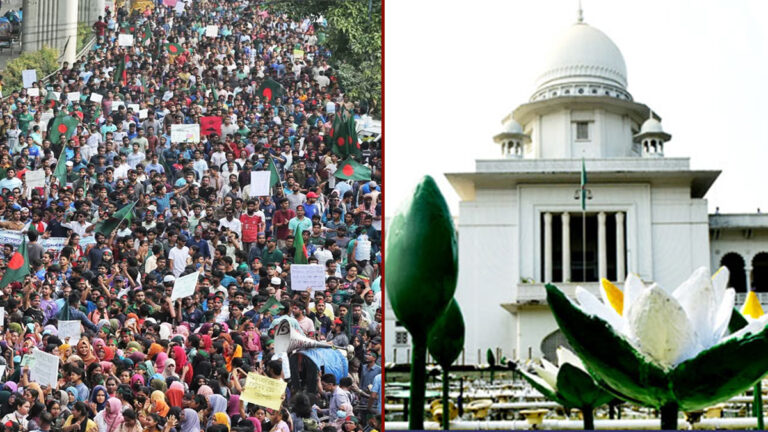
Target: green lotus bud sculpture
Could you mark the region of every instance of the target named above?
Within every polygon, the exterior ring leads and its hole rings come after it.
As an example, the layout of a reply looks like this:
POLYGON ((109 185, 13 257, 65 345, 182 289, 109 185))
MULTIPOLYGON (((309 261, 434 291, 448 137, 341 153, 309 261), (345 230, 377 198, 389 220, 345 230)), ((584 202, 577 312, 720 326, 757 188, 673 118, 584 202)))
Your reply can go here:
POLYGON ((494 379, 494 375, 496 363, 495 356, 490 348, 488 348, 486 352, 486 356, 487 362, 489 366, 490 372, 490 384, 493 385, 494 379))
POLYGON ((558 366, 554 365, 545 359, 541 359, 542 366, 532 365, 537 374, 533 374, 520 367, 519 371, 530 384, 547 398, 560 404, 568 411, 572 408, 578 408, 582 413, 584 430, 594 430, 594 408, 612 401, 613 396, 601 388, 594 381, 579 358, 569 350, 560 346, 556 351, 558 359, 558 366))
POLYGON ((705 268, 700 268, 686 281, 673 291, 667 291, 655 284, 647 288, 636 275, 630 275, 625 282, 623 293, 605 280, 601 287, 602 302, 589 292, 580 287, 576 289, 576 302, 572 301, 553 284, 546 285, 548 303, 562 332, 597 382, 620 398, 661 410, 661 429, 676 429, 679 410, 689 411, 696 410, 727 400, 753 386, 768 370, 764 357, 768 350, 768 318, 752 321, 738 331, 728 334, 728 326, 734 311, 735 291, 731 288, 726 289, 728 270, 722 267, 711 279, 705 268))
POLYGON ((442 426, 443 430, 448 430, 450 426, 449 403, 449 371, 451 366, 460 354, 464 346, 465 324, 461 310, 457 302, 454 297, 450 302, 442 314, 435 323, 428 335, 428 350, 441 366, 443 375, 442 384, 443 384, 442 403, 443 407, 442 426))
POLYGON ((448 207, 433 178, 426 175, 417 186, 412 196, 400 209, 391 222, 386 247, 387 272, 386 277, 387 294, 396 317, 408 330, 412 336, 411 387, 410 410, 412 414, 409 425, 410 429, 423 429, 425 380, 426 344, 428 333, 452 298, 455 291, 458 271, 458 257, 456 233, 448 207))

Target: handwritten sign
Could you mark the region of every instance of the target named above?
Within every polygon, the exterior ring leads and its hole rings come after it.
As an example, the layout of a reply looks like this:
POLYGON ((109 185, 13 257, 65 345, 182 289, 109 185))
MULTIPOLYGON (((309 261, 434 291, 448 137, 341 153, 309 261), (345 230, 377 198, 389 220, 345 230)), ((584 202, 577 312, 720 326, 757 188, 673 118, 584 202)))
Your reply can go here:
POLYGON ((134 44, 134 36, 130 34, 119 34, 118 39, 118 46, 133 46, 134 44))
POLYGON ((140 105, 138 104, 128 104, 127 107, 127 109, 131 109, 134 113, 138 112, 140 109, 140 105))
POLYGON ((98 93, 91 93, 90 97, 90 101, 92 101, 96 103, 101 103, 103 99, 103 95, 102 95, 98 93))
POLYGON ((175 301, 175 300, 188 297, 194 294, 200 272, 199 271, 185 276, 180 277, 175 280, 173 290, 171 296, 171 301, 175 301))
POLYGON ((125 106, 125 103, 122 101, 116 100, 112 102, 112 106, 111 111, 118 111, 120 106, 125 106))
POLYGON ((311 288, 313 292, 325 290, 325 268, 323 265, 313 264, 295 264, 290 267, 291 277, 291 288, 295 291, 306 291, 307 288, 311 288))
POLYGON ((270 195, 269 191, 270 187, 270 178, 271 174, 270 171, 252 171, 251 174, 250 191, 249 193, 251 197, 264 196, 270 195))
POLYGON ((218 35, 219 30, 218 25, 208 25, 207 27, 206 25, 205 36, 208 37, 217 37, 218 35))
POLYGON ((199 124, 181 124, 177 125, 171 125, 171 142, 178 143, 190 143, 188 142, 196 143, 200 142, 200 131, 199 124))
POLYGON ((266 407, 272 409, 280 409, 282 401, 282 397, 286 389, 286 382, 280 379, 274 379, 252 372, 247 374, 245 386, 240 398, 242 401, 266 407))
POLYGON ((39 88, 33 88, 28 88, 27 91, 27 95, 31 97, 39 97, 40 95, 40 93, 39 88))
POLYGON ((37 74, 35 69, 30 69, 32 70, 22 70, 22 75, 23 87, 26 88, 32 87, 33 85, 37 80, 37 74))
POLYGON ((34 363, 30 368, 30 380, 38 383, 41 385, 46 385, 53 388, 57 385, 59 364, 59 357, 36 349, 34 356, 34 363))
POLYGON ((67 93, 67 100, 71 102, 78 102, 80 98, 80 93, 78 92, 71 92, 67 93))
POLYGON ((294 49, 293 51, 293 55, 294 59, 303 59, 304 55, 304 51, 299 49, 294 49))
POLYGON ((69 337, 68 343, 72 345, 76 344, 79 340, 81 336, 81 324, 79 320, 63 320, 58 322, 58 337, 63 341, 67 342, 67 337, 69 337))
POLYGON ((28 171, 25 174, 25 178, 27 186, 27 199, 31 199, 31 194, 33 189, 39 187, 45 187, 45 173, 44 169, 38 169, 40 170, 28 171))

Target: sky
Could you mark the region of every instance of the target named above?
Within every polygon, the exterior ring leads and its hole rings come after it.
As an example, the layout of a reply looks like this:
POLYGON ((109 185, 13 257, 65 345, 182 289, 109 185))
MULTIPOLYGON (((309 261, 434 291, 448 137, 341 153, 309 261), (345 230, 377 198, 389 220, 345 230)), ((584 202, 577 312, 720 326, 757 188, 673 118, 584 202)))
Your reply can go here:
MULTIPOLYGON (((443 174, 447 172, 473 172, 475 159, 499 158, 500 149, 491 138, 501 130, 501 119, 530 98, 548 53, 561 33, 577 21, 578 0, 492 1, 455 2, 393 0, 385 3, 385 157, 386 217, 390 217, 426 173, 435 177, 454 215, 458 214, 458 197, 443 174)), ((691 157, 691 169, 715 169, 723 172, 707 194, 710 212, 719 207, 721 213, 751 213, 768 210, 768 6, 765 0, 646 0, 642 1, 582 0, 584 22, 605 32, 621 50, 627 67, 628 89, 636 102, 645 103, 661 116, 664 130, 673 136, 664 148, 667 157, 691 157)))

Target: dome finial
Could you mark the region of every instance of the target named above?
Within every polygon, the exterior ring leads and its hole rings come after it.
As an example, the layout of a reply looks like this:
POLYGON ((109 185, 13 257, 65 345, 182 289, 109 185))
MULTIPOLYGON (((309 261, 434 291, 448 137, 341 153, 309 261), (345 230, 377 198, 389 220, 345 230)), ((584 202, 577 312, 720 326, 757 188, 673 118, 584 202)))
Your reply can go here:
POLYGON ((577 24, 578 23, 583 23, 583 15, 582 4, 581 0, 579 0, 578 5, 579 5, 578 10, 577 24))

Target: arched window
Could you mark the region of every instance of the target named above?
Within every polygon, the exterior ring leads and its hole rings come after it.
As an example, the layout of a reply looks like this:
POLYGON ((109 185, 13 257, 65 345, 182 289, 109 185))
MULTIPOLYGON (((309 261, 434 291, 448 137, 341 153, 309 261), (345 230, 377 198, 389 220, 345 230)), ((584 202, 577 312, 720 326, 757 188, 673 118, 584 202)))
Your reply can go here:
POLYGON ((562 346, 572 351, 573 350, 566 339, 563 333, 558 329, 545 337, 542 341, 540 347, 544 357, 553 364, 557 364, 557 358, 556 351, 558 347, 562 346))
POLYGON ((768 252, 759 252, 752 260, 752 287, 758 292, 768 292, 768 252))
POLYGON ((734 288, 736 292, 740 292, 742 293, 747 291, 747 283, 745 273, 745 262, 742 256, 734 252, 730 252, 723 256, 720 262, 721 265, 727 267, 730 273, 728 284, 728 287, 734 288))

